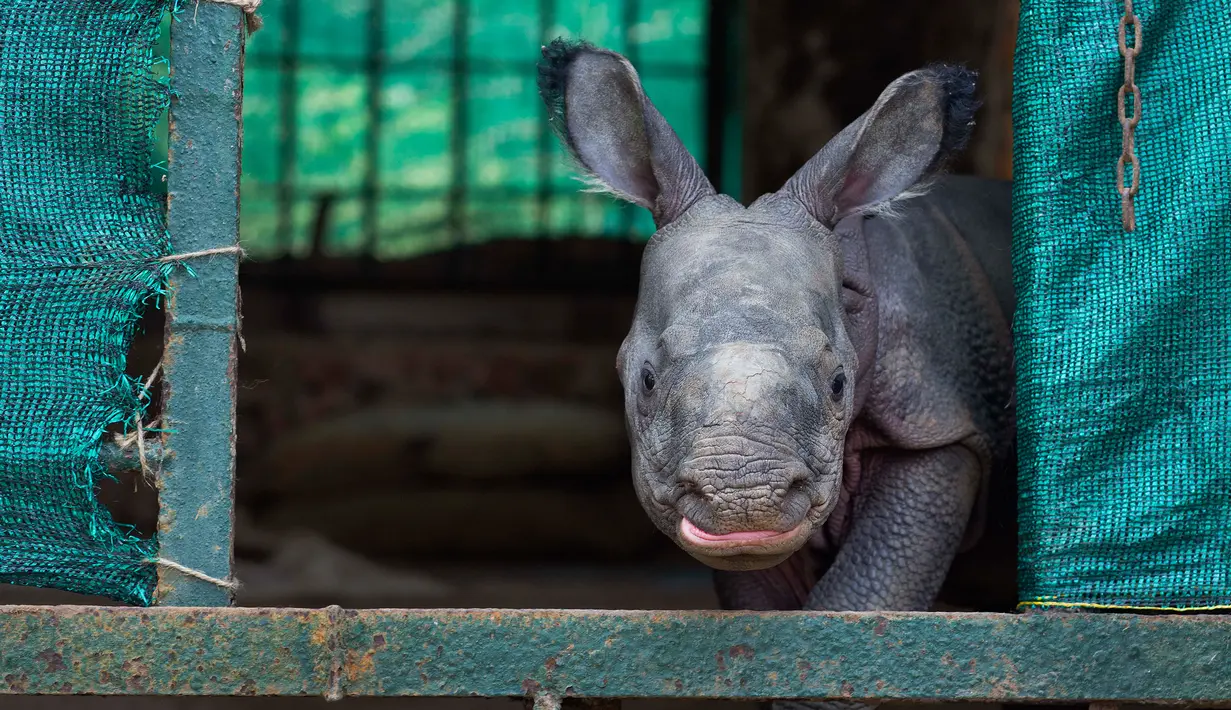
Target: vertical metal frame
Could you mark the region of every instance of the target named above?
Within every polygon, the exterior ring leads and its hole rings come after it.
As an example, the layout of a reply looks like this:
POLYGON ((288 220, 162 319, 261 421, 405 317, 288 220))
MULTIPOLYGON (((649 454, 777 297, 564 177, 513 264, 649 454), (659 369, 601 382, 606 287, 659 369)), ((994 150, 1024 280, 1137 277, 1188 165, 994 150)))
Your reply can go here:
POLYGON ((451 114, 449 144, 451 168, 451 182, 448 189, 446 220, 449 227, 451 244, 458 247, 466 242, 458 237, 465 233, 467 198, 469 188, 467 164, 470 125, 469 96, 470 74, 469 38, 470 0, 453 0, 453 19, 452 52, 450 66, 451 90, 451 114))
POLYGON ((366 70, 368 127, 365 144, 365 164, 362 191, 362 220, 363 238, 360 256, 365 259, 373 257, 379 245, 381 183, 380 176, 383 120, 384 116, 383 99, 386 58, 385 45, 386 0, 370 0, 368 9, 366 70))
MULTIPOLYGON (((233 555, 235 430, 238 327, 238 252, 184 259, 196 275, 178 269, 170 285, 164 353, 164 386, 165 458, 158 484, 160 505, 158 528, 161 557, 218 579, 230 579, 233 555)), ((203 2, 179 13, 172 21, 171 72, 174 93, 170 111, 169 174, 169 221, 172 249, 178 255, 237 246, 239 230, 239 184, 241 168, 243 65, 246 18, 236 7, 203 2)), ((175 606, 225 606, 234 602, 232 590, 161 566, 155 596, 157 604, 175 606)))
POLYGON ((708 66, 705 87, 705 170, 717 190, 740 201, 747 199, 742 193, 743 186, 742 171, 744 76, 743 54, 746 20, 744 3, 740 0, 711 0, 708 5, 707 62, 708 66))
POLYGON ((279 120, 280 140, 276 189, 277 211, 277 239, 281 255, 286 256, 294 252, 293 222, 292 216, 296 195, 294 190, 299 127, 297 117, 299 93, 298 89, 299 51, 301 9, 299 1, 284 2, 281 20, 283 36, 277 63, 280 72, 279 83, 279 120))

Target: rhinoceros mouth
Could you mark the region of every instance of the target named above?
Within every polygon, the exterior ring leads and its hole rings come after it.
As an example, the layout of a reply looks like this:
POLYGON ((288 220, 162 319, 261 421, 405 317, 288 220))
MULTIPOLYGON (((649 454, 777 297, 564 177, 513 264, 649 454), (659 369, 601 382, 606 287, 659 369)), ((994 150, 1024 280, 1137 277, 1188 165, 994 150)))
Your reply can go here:
POLYGON ((703 530, 682 515, 679 527, 679 544, 689 554, 708 565, 719 569, 746 570, 768 568, 779 563, 802 546, 811 533, 812 525, 809 520, 805 520, 789 531, 743 531, 724 534, 713 534, 703 530))

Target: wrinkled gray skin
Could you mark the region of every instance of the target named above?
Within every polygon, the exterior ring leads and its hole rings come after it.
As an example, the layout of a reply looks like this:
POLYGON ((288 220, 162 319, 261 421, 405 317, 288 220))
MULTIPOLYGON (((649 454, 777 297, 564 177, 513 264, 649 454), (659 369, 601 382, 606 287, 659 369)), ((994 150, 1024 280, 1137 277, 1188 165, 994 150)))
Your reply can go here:
POLYGON ((1009 185, 964 178, 931 179, 967 138, 975 109, 973 74, 940 66, 907 74, 890 85, 867 113, 833 139, 782 188, 746 207, 716 191, 643 92, 634 68, 617 53, 558 41, 544 48, 539 87, 563 142, 599 187, 652 211, 658 230, 645 250, 635 319, 618 355, 637 492, 652 521, 687 552, 714 568, 722 606, 735 609, 928 610, 956 553, 979 535, 981 503, 989 476, 1013 468, 1013 439, 1009 185))

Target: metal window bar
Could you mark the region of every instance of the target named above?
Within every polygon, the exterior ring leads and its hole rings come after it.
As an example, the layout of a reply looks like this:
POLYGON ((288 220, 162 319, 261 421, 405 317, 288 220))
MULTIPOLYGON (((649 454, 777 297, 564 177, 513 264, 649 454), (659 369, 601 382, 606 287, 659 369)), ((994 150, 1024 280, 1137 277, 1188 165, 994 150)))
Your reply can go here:
MULTIPOLYGON (((752 700, 787 698, 913 701, 1160 703, 1207 707, 1231 707, 1231 617, 1206 615, 716 612, 271 609, 223 608, 231 601, 223 589, 168 573, 159 578, 159 608, 0 606, 0 694, 213 695, 524 697, 549 710, 570 699, 657 698, 718 698, 752 700)), ((236 259, 228 254, 199 264, 198 278, 179 281, 169 309, 167 415, 178 433, 164 440, 161 534, 163 555, 221 578, 230 573, 237 309, 236 259)), ((234 245, 237 238, 243 19, 235 8, 202 3, 193 23, 175 23, 172 62, 178 95, 172 109, 171 226, 182 251, 234 245)))
POLYGON ((367 93, 368 128, 365 148, 366 160, 363 190, 363 212, 362 217, 363 239, 362 255, 368 256, 375 252, 378 236, 378 211, 380 192, 380 155, 383 114, 383 82, 385 74, 385 0, 370 0, 368 11, 367 93))
MULTIPOLYGON (((624 54, 631 65, 635 67, 639 66, 639 55, 635 32, 634 32, 639 14, 640 0, 624 0, 622 19, 624 31, 624 54)), ((631 205, 623 204, 621 208, 619 235, 627 235, 632 233, 637 215, 631 205)))
MULTIPOLYGON (((549 212, 552 193, 551 179, 552 167, 552 144, 555 139, 546 120, 539 122, 537 129, 537 153, 536 170, 537 174, 536 209, 535 223, 540 234, 546 234, 549 222, 549 212)), ((556 0, 539 0, 539 39, 545 46, 551 39, 550 35, 554 20, 556 0)), ((547 240, 540 240, 537 246, 540 262, 546 260, 546 251, 549 247, 547 240)))
POLYGON ((293 185, 295 178, 296 154, 298 143, 298 123, 296 115, 298 103, 298 83, 300 20, 300 3, 288 2, 283 5, 282 19, 283 27, 282 49, 276 60, 281 73, 279 91, 280 146, 277 179, 277 241, 280 253, 287 254, 291 253, 293 222, 292 213, 295 192, 293 185))
MULTIPOLYGON (((218 254, 193 263, 196 276, 174 275, 167 307, 163 365, 165 428, 186 434, 163 434, 163 461, 158 480, 160 511, 158 525, 160 556, 218 579, 229 579, 233 561, 236 370, 238 339, 238 254, 218 254)), ((189 17, 171 22, 171 73, 175 91, 170 110, 169 227, 178 252, 194 252, 238 245, 243 65, 246 20, 238 8, 202 2, 189 17)), ((211 607, 231 605, 233 594, 229 589, 161 567, 155 596, 158 603, 177 606, 211 607)))
POLYGON ((467 144, 470 122, 468 99, 469 87, 469 30, 470 4, 468 0, 454 0, 451 78, 452 119, 450 124, 451 184, 448 192, 446 220, 454 239, 454 243, 459 245, 467 243, 465 211, 467 196, 467 144))
POLYGON ((744 17, 742 0, 711 0, 709 7, 707 42, 706 118, 705 169, 719 191, 743 202, 742 160, 740 153, 743 142, 740 138, 743 98, 742 92, 743 74, 738 47, 743 47, 744 17))

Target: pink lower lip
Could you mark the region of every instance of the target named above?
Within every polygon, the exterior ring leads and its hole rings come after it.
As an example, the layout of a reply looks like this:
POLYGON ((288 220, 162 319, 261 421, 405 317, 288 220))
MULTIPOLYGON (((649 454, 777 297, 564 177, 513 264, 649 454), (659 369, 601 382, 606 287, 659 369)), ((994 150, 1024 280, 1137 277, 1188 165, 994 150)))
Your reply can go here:
POLYGON ((786 537, 792 536, 797 528, 787 532, 771 531, 745 531, 716 535, 703 531, 685 517, 681 521, 681 535, 691 543, 701 545, 720 543, 732 543, 747 542, 751 543, 764 542, 786 537))

